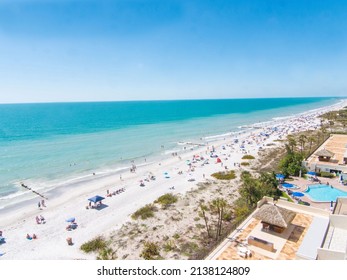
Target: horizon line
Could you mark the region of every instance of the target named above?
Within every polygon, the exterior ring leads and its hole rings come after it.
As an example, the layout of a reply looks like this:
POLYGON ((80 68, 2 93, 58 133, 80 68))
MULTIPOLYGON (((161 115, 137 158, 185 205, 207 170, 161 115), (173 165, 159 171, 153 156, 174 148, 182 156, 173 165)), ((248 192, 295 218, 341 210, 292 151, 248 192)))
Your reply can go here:
POLYGON ((271 97, 246 97, 238 98, 240 97, 226 98, 203 98, 199 99, 199 98, 176 99, 149 99, 145 100, 141 99, 133 100, 85 100, 77 101, 79 100, 65 101, 44 101, 22 102, 16 102, 0 103, 0 105, 7 105, 24 104, 22 105, 29 104, 54 104, 58 103, 62 104, 67 103, 105 103, 128 102, 162 102, 169 101, 167 102, 174 101, 197 101, 220 100, 231 100, 236 99, 234 100, 251 99, 294 99, 317 98, 334 98, 347 99, 347 95, 345 96, 303 96, 295 97, 291 96, 271 97))

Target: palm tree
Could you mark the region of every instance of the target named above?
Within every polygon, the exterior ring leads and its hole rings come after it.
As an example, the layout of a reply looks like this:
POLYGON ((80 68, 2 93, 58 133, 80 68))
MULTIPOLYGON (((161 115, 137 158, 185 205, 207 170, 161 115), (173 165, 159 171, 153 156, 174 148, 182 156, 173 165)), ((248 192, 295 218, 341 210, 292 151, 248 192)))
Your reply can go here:
POLYGON ((327 132, 327 129, 323 126, 321 129, 322 134, 323 136, 323 140, 325 140, 325 136, 327 132))
POLYGON ((205 205, 201 203, 200 206, 200 210, 199 214, 202 218, 203 217, 205 224, 206 230, 209 238, 211 237, 210 228, 210 226, 208 224, 208 219, 206 215, 207 210, 208 212, 208 207, 205 205))
POLYGON ((316 140, 313 136, 309 136, 307 140, 309 141, 309 150, 308 154, 311 154, 312 145, 315 140, 316 140))
POLYGON ((288 141, 288 146, 290 147, 290 151, 293 153, 297 143, 296 142, 296 141, 292 135, 290 135, 287 137, 288 141))
POLYGON ((305 142, 306 144, 307 137, 304 135, 300 135, 299 138, 300 147, 301 153, 303 153, 305 142))
POLYGON ((218 240, 219 240, 220 237, 222 232, 222 226, 225 210, 227 206, 227 204, 226 200, 221 198, 216 198, 218 199, 215 199, 211 202, 210 207, 213 212, 217 213, 218 216, 217 221, 216 230, 216 234, 215 239, 218 240))

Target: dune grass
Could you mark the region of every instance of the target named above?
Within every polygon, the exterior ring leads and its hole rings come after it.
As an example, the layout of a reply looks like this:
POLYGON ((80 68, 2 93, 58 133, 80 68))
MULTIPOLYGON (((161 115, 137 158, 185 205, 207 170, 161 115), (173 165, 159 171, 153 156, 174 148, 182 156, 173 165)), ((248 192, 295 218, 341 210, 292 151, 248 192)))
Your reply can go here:
POLYGON ((211 176, 217 179, 222 180, 231 180, 236 178, 236 175, 234 170, 232 170, 225 172, 221 172, 213 173, 211 176))

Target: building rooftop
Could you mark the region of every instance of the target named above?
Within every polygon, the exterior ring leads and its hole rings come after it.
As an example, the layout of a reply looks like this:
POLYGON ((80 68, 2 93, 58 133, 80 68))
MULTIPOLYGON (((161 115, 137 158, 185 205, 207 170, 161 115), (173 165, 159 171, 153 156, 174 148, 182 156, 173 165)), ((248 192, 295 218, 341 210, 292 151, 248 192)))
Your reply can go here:
POLYGON ((316 156, 325 157, 333 157, 334 155, 334 153, 330 151, 325 149, 326 148, 324 148, 320 150, 315 153, 316 156))
POLYGON ((286 209, 275 205, 269 204, 264 204, 253 216, 253 217, 263 222, 285 228, 288 227, 291 222, 294 218, 295 216, 295 212, 286 209))
POLYGON ((329 165, 333 166, 344 165, 345 167, 344 160, 345 156, 347 153, 347 135, 337 134, 332 134, 317 150, 317 151, 310 156, 307 160, 308 165, 310 166, 321 163, 325 165, 329 165), (330 161, 326 161, 322 162, 317 158, 320 156, 324 156, 331 157, 330 161))
POLYGON ((256 213, 264 207, 269 205, 273 206, 273 202, 271 198, 264 198, 258 205, 257 209, 228 239, 208 257, 209 259, 228 260, 240 260, 245 258, 239 254, 240 247, 245 246, 250 250, 252 254, 248 259, 255 260, 292 260, 300 258, 297 253, 301 251, 304 255, 309 255, 310 259, 314 258, 318 248, 322 243, 329 224, 329 211, 312 207, 305 206, 285 201, 279 201, 275 204, 289 213, 294 212, 294 217, 285 230, 281 233, 264 230, 260 220, 253 217, 257 217, 256 213), (254 237, 267 243, 272 244, 273 248, 272 250, 265 249, 259 246, 248 243, 250 237, 254 237), (314 228, 310 230, 311 234, 308 232, 312 224, 316 224, 319 231, 319 236, 314 236, 317 232, 314 228))

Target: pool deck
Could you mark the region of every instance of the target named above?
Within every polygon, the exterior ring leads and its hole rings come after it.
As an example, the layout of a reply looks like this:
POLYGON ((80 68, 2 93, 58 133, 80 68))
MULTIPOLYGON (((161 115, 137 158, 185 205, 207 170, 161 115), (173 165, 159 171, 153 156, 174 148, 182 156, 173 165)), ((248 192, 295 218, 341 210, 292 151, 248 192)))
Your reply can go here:
MULTIPOLYGON (((310 180, 302 178, 297 177, 293 177, 294 181, 286 181, 286 183, 288 183, 296 185, 300 189, 291 189, 289 190, 303 192, 307 189, 307 185, 318 184, 320 183, 310 181, 310 180)), ((338 178, 328 179, 330 178, 323 178, 319 177, 319 180, 320 178, 322 184, 327 184, 327 183, 337 189, 347 192, 347 186, 345 186, 340 183, 339 182, 338 178)), ((308 202, 313 206, 317 208, 328 210, 332 210, 330 208, 330 202, 318 202, 312 201, 309 197, 305 196, 300 198, 302 199, 300 200, 308 202)))

